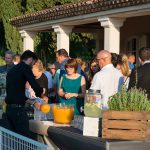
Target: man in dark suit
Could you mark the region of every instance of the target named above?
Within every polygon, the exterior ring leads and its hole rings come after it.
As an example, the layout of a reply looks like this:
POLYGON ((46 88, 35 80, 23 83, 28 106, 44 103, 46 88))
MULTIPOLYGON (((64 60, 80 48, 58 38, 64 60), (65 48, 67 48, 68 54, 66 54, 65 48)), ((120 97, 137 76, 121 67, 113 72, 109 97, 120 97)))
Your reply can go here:
POLYGON ((132 87, 137 86, 135 87, 140 88, 144 90, 145 90, 148 96, 148 99, 150 99, 150 48, 145 47, 141 49, 140 48, 139 55, 139 60, 141 64, 141 66, 134 70, 131 74, 129 85, 129 90, 132 87))

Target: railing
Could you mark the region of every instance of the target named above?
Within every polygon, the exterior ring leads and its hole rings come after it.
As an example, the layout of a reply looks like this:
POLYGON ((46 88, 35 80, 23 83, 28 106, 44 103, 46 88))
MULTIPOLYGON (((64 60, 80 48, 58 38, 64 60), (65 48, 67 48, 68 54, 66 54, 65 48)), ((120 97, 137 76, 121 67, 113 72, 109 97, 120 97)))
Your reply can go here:
POLYGON ((23 136, 11 131, 6 129, 2 127, 0 127, 0 150, 50 150, 50 148, 46 145, 39 142, 33 140, 29 138, 23 136))

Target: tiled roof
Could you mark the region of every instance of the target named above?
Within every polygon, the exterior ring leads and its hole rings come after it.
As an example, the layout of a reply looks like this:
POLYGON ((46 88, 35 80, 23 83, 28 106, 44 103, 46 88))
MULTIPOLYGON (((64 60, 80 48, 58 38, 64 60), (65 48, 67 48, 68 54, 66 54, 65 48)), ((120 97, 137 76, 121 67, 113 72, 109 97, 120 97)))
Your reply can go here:
POLYGON ((10 20, 11 24, 18 27, 26 25, 33 24, 50 20, 54 20, 71 17, 76 16, 99 12, 113 9, 118 8, 126 7, 150 3, 150 0, 87 0, 85 1, 80 2, 76 3, 73 3, 57 6, 47 9, 43 10, 33 13, 20 16, 13 18, 10 20))

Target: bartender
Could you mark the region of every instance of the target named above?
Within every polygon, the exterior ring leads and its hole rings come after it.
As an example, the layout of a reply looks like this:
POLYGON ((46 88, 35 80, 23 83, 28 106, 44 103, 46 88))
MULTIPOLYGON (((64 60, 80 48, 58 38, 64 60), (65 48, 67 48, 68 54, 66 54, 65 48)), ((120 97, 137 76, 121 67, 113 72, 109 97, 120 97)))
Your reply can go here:
MULTIPOLYGON (((21 62, 12 68, 8 73, 6 79, 6 97, 5 101, 7 105, 6 110, 6 114, 11 130, 19 134, 29 137, 29 120, 26 112, 24 107, 27 100, 26 96, 25 95, 25 85, 27 80, 35 92, 37 97, 38 96, 40 97, 43 91, 42 87, 41 89, 40 87, 35 80, 34 76, 31 69, 34 64, 37 60, 37 56, 32 51, 28 50, 27 50, 22 54, 21 58, 21 62)), ((38 102, 35 102, 28 100, 28 104, 29 103, 38 109, 39 109, 40 105, 38 102)))

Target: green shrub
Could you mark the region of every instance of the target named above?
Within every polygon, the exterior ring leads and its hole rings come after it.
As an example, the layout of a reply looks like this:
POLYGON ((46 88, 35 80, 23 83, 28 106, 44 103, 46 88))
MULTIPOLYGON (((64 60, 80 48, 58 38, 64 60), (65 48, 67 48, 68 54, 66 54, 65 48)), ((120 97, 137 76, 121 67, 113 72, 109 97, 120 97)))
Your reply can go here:
POLYGON ((128 91, 123 87, 121 91, 118 93, 109 98, 108 105, 110 110, 125 111, 150 111, 150 102, 148 100, 147 95, 144 90, 135 88, 133 88, 128 91))

